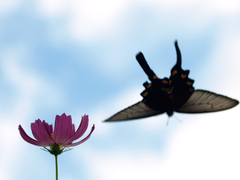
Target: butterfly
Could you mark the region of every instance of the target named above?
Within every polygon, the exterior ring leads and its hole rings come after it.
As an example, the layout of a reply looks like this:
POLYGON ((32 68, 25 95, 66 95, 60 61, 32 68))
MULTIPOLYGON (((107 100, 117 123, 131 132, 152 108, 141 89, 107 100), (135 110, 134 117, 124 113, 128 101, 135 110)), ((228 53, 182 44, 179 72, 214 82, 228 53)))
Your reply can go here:
POLYGON ((165 113, 166 112, 169 117, 173 115, 174 112, 185 113, 200 113, 215 112, 225 110, 233 107, 238 105, 238 101, 228 97, 208 91, 204 90, 194 90, 193 84, 194 80, 188 77, 190 70, 183 70, 181 66, 181 53, 176 40, 175 42, 175 47, 177 55, 177 61, 175 65, 171 70, 171 74, 170 78, 166 78, 160 79, 156 75, 150 68, 141 52, 136 55, 136 59, 144 71, 147 75, 151 83, 146 82, 142 85, 146 88, 140 95, 144 98, 135 104, 126 108, 110 117, 105 122, 115 121, 130 120, 148 117, 156 115, 165 113))

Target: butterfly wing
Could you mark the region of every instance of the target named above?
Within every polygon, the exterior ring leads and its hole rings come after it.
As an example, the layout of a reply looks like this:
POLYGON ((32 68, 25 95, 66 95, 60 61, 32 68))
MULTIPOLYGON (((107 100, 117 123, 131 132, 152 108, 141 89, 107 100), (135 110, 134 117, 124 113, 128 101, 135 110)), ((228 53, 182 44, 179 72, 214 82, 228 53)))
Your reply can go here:
POLYGON ((164 113, 164 111, 157 111, 152 109, 147 106, 141 101, 140 101, 135 104, 115 114, 106 120, 104 121, 107 122, 113 122, 127 120, 132 120, 136 119, 143 118, 156 115, 159 114, 164 113))
POLYGON ((174 111, 184 113, 197 113, 214 112, 223 110, 231 108, 235 106, 239 103, 238 101, 227 97, 222 95, 203 90, 198 90, 194 91, 194 87, 193 86, 194 80, 188 77, 190 70, 183 70, 181 66, 181 53, 176 40, 175 45, 177 56, 177 62, 171 71, 171 75, 169 79, 167 78, 161 79, 157 77, 155 73, 151 70, 146 61, 142 53, 137 54, 136 58, 142 68, 147 75, 151 83, 145 82, 144 84, 145 90, 141 94, 143 100, 117 113, 105 121, 116 121, 129 120, 143 118, 152 116, 166 112, 168 116, 172 116, 174 111))
POLYGON ((239 104, 239 102, 238 101, 228 97, 204 90, 195 90, 191 96, 187 101, 186 103, 176 110, 175 109, 176 112, 185 113, 198 113, 215 112, 224 110, 229 109, 239 104))

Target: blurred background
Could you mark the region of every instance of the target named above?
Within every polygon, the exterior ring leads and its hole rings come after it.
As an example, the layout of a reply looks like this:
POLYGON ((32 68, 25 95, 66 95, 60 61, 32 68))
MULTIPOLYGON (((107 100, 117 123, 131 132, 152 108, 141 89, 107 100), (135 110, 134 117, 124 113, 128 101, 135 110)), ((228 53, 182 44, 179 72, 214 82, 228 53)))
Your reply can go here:
POLYGON ((50 124, 54 123, 55 116, 64 113, 71 115, 76 126, 80 125, 81 115, 88 114, 90 119, 90 124, 86 136, 93 123, 97 127, 88 141, 59 156, 59 180, 130 180, 134 179, 143 180, 147 179, 156 180, 162 179, 166 180, 179 179, 189 180, 216 179, 240 179, 240 157, 240 117, 239 106, 229 110, 215 113, 192 115, 176 113, 169 119, 166 114, 139 120, 114 123, 103 123, 103 121, 115 113, 141 100, 140 94, 145 88, 141 85, 148 79, 134 57, 138 52, 142 51, 151 68, 161 78, 170 76, 170 71, 176 62, 176 54, 173 41, 177 40, 182 54, 182 68, 190 70, 190 78, 195 80, 194 89, 204 89, 231 97, 240 100, 240 1, 234 0, 137 0, 80 0, 1 0, 0 11, 0 157, 0 175, 3 180, 55 179, 55 170, 54 157, 40 148, 27 143, 20 136, 18 130, 19 123, 32 138, 30 124, 37 119, 45 120, 50 124), (168 119, 170 123, 166 126, 168 119))

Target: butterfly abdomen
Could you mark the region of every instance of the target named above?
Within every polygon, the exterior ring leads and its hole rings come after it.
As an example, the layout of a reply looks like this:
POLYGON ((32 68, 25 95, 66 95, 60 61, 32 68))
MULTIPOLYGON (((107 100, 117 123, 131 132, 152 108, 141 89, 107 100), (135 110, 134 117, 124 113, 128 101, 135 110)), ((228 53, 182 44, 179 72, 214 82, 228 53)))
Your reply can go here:
POLYGON ((148 107, 153 109, 157 111, 163 111, 167 112, 168 109, 171 108, 173 103, 172 102, 171 94, 169 90, 169 80, 166 78, 162 79, 155 79, 150 83, 146 82, 142 85, 146 88, 145 89, 141 94, 141 95, 143 98, 142 102, 144 102, 148 107))

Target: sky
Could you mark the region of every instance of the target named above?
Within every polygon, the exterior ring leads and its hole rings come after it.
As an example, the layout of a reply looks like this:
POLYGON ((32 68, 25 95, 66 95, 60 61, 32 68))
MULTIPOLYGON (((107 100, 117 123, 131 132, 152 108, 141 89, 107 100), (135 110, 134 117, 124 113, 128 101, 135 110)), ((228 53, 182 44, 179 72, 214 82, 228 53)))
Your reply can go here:
POLYGON ((90 132, 91 126, 95 124, 95 130, 88 141, 59 156, 59 180, 123 180, 138 179, 165 180, 182 179, 186 180, 219 179, 240 179, 239 171, 240 167, 240 121, 239 106, 229 110, 215 113, 189 115, 176 113, 170 118, 165 114, 139 120, 111 123, 102 122, 115 113, 141 100, 140 93, 144 90, 143 83, 148 79, 134 57, 139 51, 143 53, 153 71, 161 78, 170 76, 170 71, 176 62, 176 53, 173 41, 177 40, 182 54, 182 68, 190 70, 190 78, 195 80, 194 85, 195 89, 203 89, 240 100, 240 60, 240 1, 232 0, 137 0, 105 0, 101 1, 93 0, 0 0, 0 6, 0 145, 0 175, 3 180, 55 179, 55 171, 54 156, 24 141, 19 134, 18 127, 19 123, 32 138, 30 124, 39 118, 53 124, 56 116, 65 113, 72 116, 73 121, 77 127, 83 114, 89 115, 89 127, 85 136, 90 132))

